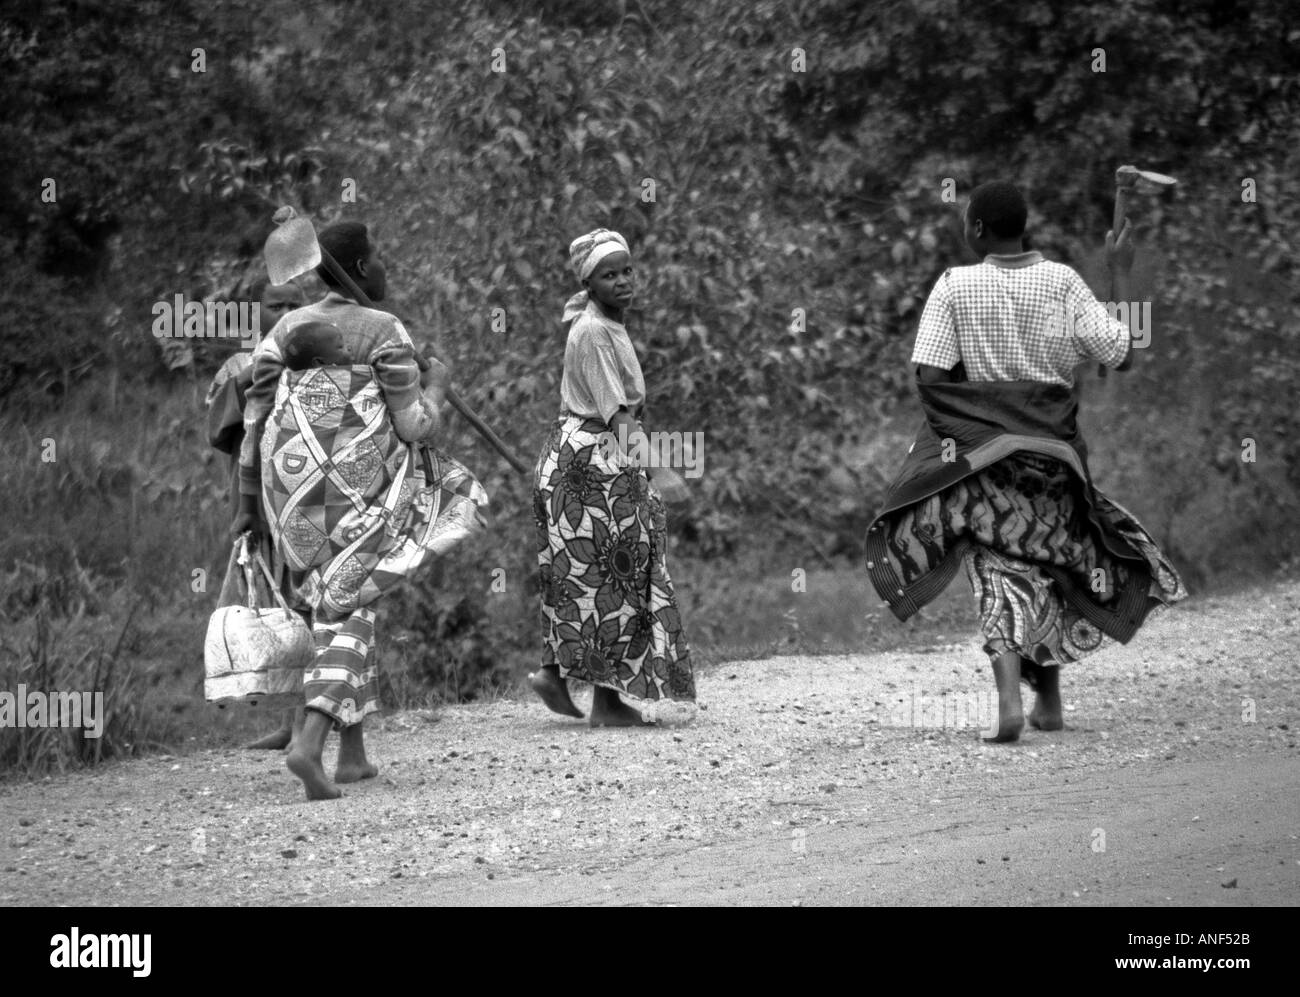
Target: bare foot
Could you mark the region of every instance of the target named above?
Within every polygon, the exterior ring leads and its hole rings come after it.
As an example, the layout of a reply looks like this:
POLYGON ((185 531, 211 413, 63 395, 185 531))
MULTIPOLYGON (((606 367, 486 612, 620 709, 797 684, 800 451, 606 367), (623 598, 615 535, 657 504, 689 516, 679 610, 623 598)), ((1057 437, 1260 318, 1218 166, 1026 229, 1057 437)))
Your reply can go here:
POLYGON ((1000 706, 999 716, 997 725, 984 733, 983 740, 994 743, 1010 743, 1018 740, 1024 728, 1024 718, 1022 713, 1005 713, 1000 706))
POLYGON ((1040 673, 1035 704, 1029 716, 1029 724, 1037 729, 1045 731, 1058 731, 1064 728, 1062 706, 1059 688, 1059 667, 1042 667, 1040 673))
POLYGON ((290 746, 293 732, 290 727, 282 727, 271 733, 245 746, 250 750, 280 750, 290 746))
POLYGON ((328 779, 322 765, 320 756, 312 756, 299 744, 288 755, 286 764, 290 771, 303 782, 308 800, 318 800, 335 799, 342 796, 342 792, 328 779))
POLYGON ((305 720, 305 711, 303 707, 298 707, 286 716, 286 722, 291 728, 292 733, 288 746, 288 750, 291 751, 295 748, 303 731, 305 720))
POLYGON ((1007 743, 1018 741, 1024 726, 1023 708, 1020 691, 1020 657, 1014 653, 1008 653, 999 656, 992 664, 999 697, 997 724, 984 733, 983 738, 986 742, 1007 743))
POLYGON ((346 763, 340 759, 334 774, 334 782, 340 784, 355 782, 365 779, 374 778, 378 773, 378 767, 372 763, 366 762, 358 763, 346 763))
POLYGON ((340 746, 334 779, 336 783, 347 783, 375 777, 378 772, 378 767, 368 761, 365 750, 363 732, 363 722, 341 728, 339 737, 340 746))
POLYGON ((529 674, 529 684, 551 711, 578 718, 584 718, 583 714, 572 701, 565 680, 558 675, 558 670, 546 667, 529 674))
POLYGON ((1054 714, 1049 710, 1044 710, 1041 703, 1036 703, 1029 716, 1029 724, 1036 729, 1044 731, 1058 731, 1064 728, 1063 718, 1059 711, 1054 714))
POLYGON ((639 710, 628 705, 622 701, 616 692, 599 687, 594 688, 592 708, 589 723, 591 727, 610 727, 653 726, 644 720, 639 710))

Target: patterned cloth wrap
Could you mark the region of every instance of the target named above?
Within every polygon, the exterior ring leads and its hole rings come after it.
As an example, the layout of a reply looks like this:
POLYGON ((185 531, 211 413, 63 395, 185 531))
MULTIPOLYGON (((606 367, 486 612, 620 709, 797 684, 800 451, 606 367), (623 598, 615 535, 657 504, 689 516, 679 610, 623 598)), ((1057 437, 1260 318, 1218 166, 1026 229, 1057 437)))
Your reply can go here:
POLYGON ((867 570, 873 587, 899 619, 907 619, 939 594, 963 564, 978 604, 986 651, 992 658, 1011 651, 1041 666, 1073 663, 1115 641, 1127 643, 1151 613, 1188 597, 1178 572, 1137 518, 1094 486, 1087 464, 1087 449, 1077 428, 1077 401, 1066 387, 1035 382, 919 384, 926 419, 867 535, 867 570))
POLYGON ((666 518, 662 501, 641 468, 619 467, 601 444, 608 427, 601 419, 561 414, 540 454, 535 471, 534 509, 542 593, 543 666, 557 666, 563 677, 572 677, 645 700, 695 701, 695 687, 687 642, 666 563, 666 518))
MULTIPOLYGON (((973 542, 963 559, 987 639, 983 649, 993 659, 1011 650, 1040 665, 1073 663, 1115 642, 1072 603, 1064 599, 1042 565, 1054 565, 1075 576, 1078 589, 1090 589, 1094 578, 1105 578, 1110 586, 1094 596, 1100 604, 1114 600, 1114 592, 1129 585, 1131 572, 1125 562, 1112 556, 1078 525, 1074 482, 1067 466, 1052 458, 1021 451, 909 509, 895 521, 889 547, 906 582, 919 576, 936 553, 964 536, 973 542)), ((1099 516, 1121 534, 1144 559, 1150 576, 1148 596, 1163 606, 1187 597, 1177 572, 1134 516, 1099 491, 1094 491, 1099 516)))
POLYGON ((318 656, 304 683, 307 706, 327 712, 342 724, 353 724, 378 708, 375 668, 365 662, 374 637, 374 603, 380 596, 421 569, 433 557, 483 528, 487 494, 463 465, 423 445, 403 443, 395 433, 382 392, 369 365, 283 371, 261 443, 263 500, 274 542, 292 573, 298 594, 311 606, 318 656))

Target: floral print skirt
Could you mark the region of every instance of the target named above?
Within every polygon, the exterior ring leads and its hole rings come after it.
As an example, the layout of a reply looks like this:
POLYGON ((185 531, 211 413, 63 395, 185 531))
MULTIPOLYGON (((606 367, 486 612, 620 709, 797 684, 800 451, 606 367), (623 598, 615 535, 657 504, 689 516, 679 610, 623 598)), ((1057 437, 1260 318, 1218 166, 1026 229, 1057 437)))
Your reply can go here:
POLYGON ((558 666, 560 674, 645 700, 695 700, 695 688, 688 645, 666 565, 666 519, 662 500, 641 468, 619 467, 601 446, 608 428, 604 421, 561 413, 540 455, 535 471, 534 516, 537 532, 542 611, 543 666, 558 666))

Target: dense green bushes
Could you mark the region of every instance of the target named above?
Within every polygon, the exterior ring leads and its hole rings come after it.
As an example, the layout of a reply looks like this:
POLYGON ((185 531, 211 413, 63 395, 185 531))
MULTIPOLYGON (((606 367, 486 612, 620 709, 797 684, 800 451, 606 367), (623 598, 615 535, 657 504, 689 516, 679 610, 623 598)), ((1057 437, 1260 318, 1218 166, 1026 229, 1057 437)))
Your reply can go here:
MULTIPOLYGON (((370 222, 390 264, 391 305, 419 338, 436 341, 467 398, 528 458, 535 454, 557 405, 569 238, 601 224, 630 236, 643 283, 628 325, 644 357, 651 426, 705 434, 705 474, 674 526, 681 554, 733 558, 761 543, 769 570, 849 560, 916 420, 906 362, 916 320, 935 276, 965 258, 956 215, 969 186, 994 176, 1017 178, 1030 198, 1032 244, 1096 277, 1095 256, 1110 217, 1114 167, 1129 160, 1179 177, 1177 193, 1133 208, 1157 321, 1152 349, 1122 386, 1083 385, 1097 478, 1148 522, 1196 584, 1293 564, 1300 479, 1295 258, 1300 88, 1285 0, 1252 3, 1227 16, 1214 0, 963 5, 951 0, 768 2, 642 0, 626 5, 488 3, 466 9, 401 2, 370 8, 229 0, 211 4, 19 3, 1 31, 0 78, 11 114, 0 128, 0 212, 9 274, 0 365, 7 461, 32 459, 26 447, 58 430, 80 462, 68 486, 102 472, 105 510, 136 535, 97 530, 93 502, 16 466, 6 468, 18 511, 3 565, 68 564, 117 583, 153 585, 141 554, 184 565, 221 564, 223 464, 203 446, 200 412, 149 416, 163 389, 147 317, 153 301, 172 295, 239 294, 258 273, 272 204, 291 200, 323 222, 349 216, 370 222), (39 202, 40 181, 59 178, 58 204, 39 202), (152 427, 114 438, 108 414, 127 427, 152 427), (205 49, 206 73, 192 73, 194 48, 205 49), (181 505, 201 527, 176 528, 181 505), (945 178, 956 181, 958 204, 943 198, 945 178), (1241 460, 1248 437, 1258 460, 1241 460)), ((536 651, 529 488, 456 421, 447 446, 477 469, 492 497, 494 531, 388 610, 408 670, 459 696, 531 660, 536 651), (498 567, 508 590, 489 591, 498 567)))

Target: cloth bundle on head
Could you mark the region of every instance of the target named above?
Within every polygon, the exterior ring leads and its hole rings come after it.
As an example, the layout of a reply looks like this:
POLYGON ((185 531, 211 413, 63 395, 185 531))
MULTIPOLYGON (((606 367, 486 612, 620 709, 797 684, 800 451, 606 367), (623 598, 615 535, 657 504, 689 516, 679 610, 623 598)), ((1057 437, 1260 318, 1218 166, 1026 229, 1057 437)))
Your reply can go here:
MULTIPOLYGON (((569 249, 571 266, 579 281, 588 279, 602 259, 619 252, 630 253, 627 242, 620 233, 607 229, 598 229, 572 240, 569 249)), ((585 308, 590 294, 584 289, 569 299, 565 306, 562 321, 568 323, 585 308)))

